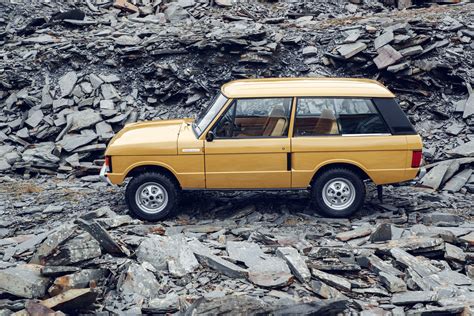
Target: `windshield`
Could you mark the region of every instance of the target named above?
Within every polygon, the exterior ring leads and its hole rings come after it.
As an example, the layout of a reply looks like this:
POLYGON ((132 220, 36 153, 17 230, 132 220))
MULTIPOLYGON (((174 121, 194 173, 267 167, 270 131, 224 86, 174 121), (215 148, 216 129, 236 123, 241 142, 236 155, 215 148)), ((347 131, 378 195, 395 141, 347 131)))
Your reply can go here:
POLYGON ((197 134, 200 136, 219 112, 228 100, 222 93, 218 93, 211 101, 208 107, 204 108, 197 117, 197 118, 193 125, 197 134))

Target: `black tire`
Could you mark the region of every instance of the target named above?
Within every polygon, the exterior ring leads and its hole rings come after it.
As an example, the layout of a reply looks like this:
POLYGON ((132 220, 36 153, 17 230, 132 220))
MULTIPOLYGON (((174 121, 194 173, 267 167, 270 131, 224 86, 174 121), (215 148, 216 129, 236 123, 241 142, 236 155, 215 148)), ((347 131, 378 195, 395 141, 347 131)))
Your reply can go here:
POLYGON ((360 209, 364 203, 366 191, 364 182, 359 175, 351 170, 343 168, 334 168, 325 171, 321 174, 317 176, 313 183, 311 190, 312 200, 318 211, 327 216, 332 217, 348 217, 360 209), (350 202, 352 198, 347 198, 340 195, 349 193, 338 191, 339 195, 334 197, 337 200, 333 200, 322 192, 326 189, 331 191, 331 194, 336 191, 330 189, 330 184, 334 184, 337 188, 341 189, 341 181, 343 188, 354 192, 354 197, 352 202, 350 202), (330 207, 331 201, 336 201, 333 207, 330 207), (342 204, 339 206, 337 204, 338 202, 342 204), (342 209, 336 209, 339 207, 343 207, 342 209), (329 186, 325 188, 326 184, 329 186))
MULTIPOLYGON (((138 218, 149 221, 154 221, 161 220, 165 218, 175 211, 179 200, 179 187, 176 182, 165 174, 154 172, 144 172, 132 178, 128 184, 126 189, 125 196, 126 203, 130 211, 138 218), (165 190, 167 197, 167 203, 165 207, 157 212, 147 212, 143 207, 138 204, 136 195, 138 190, 143 186, 153 185, 153 184, 161 190, 165 190)), ((164 192, 161 196, 165 196, 164 192)))

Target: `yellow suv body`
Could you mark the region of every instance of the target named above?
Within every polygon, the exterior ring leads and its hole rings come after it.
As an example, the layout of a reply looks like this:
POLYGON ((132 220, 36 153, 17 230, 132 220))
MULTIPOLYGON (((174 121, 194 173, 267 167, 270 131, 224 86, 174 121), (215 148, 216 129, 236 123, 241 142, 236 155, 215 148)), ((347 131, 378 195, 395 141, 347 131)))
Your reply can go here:
POLYGON ((362 181, 368 179, 379 185, 411 180, 417 176, 421 160, 422 141, 389 90, 376 81, 363 79, 274 78, 268 79, 236 80, 223 85, 220 92, 196 120, 182 119, 129 124, 112 139, 106 151, 106 163, 101 172, 112 184, 121 184, 127 176, 133 178, 127 187, 126 199, 131 210, 139 217, 150 220, 161 219, 175 209, 180 189, 312 189, 317 208, 330 216, 346 216, 361 208, 365 193, 362 181))

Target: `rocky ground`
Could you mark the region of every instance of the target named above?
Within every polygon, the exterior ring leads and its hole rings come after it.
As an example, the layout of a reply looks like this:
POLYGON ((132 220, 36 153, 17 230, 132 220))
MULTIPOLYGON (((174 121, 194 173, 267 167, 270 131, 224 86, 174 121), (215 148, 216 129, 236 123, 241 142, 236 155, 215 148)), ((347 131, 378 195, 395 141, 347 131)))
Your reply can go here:
POLYGON ((474 123, 473 63, 474 57, 474 4, 424 7, 398 11, 374 1, 268 2, 233 3, 223 0, 144 1, 135 6, 125 1, 89 0, 75 5, 63 3, 0 4, 0 314, 45 314, 54 310, 69 313, 172 313, 195 314, 238 313, 350 313, 399 315, 470 314, 474 309, 473 261, 474 123), (130 218, 123 202, 123 189, 99 184, 97 174, 106 142, 126 123, 140 120, 195 116, 221 84, 232 79, 258 76, 333 76, 366 77, 378 79, 399 95, 401 105, 425 141, 424 155, 429 172, 419 183, 386 188, 384 202, 378 201, 371 185, 364 210, 347 220, 321 218, 310 206, 307 193, 185 193, 178 214, 163 223, 146 223, 130 218))

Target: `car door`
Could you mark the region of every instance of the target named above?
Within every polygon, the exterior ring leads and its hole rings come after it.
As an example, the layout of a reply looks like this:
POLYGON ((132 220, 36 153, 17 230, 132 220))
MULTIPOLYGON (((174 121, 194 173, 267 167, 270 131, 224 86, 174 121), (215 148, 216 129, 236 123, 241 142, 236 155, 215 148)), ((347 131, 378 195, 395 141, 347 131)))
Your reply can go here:
POLYGON ((213 189, 248 189, 291 188, 291 169, 288 163, 290 150, 290 140, 288 136, 290 121, 292 98, 254 98, 250 99, 236 99, 232 102, 210 130, 214 139, 205 141, 205 160, 206 188, 213 189))

